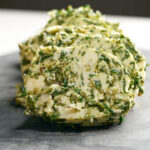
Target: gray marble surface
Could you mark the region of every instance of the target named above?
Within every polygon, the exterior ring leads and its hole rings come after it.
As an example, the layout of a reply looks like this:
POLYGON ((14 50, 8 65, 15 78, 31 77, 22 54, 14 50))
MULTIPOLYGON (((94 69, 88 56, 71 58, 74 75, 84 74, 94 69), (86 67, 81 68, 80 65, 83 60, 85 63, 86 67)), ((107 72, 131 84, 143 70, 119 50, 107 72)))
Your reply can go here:
MULTIPOLYGON (((136 99, 136 104, 134 108, 125 118, 124 122, 120 125, 114 126, 106 129, 98 128, 83 129, 75 131, 67 129, 65 130, 61 130, 52 125, 41 120, 37 118, 28 117, 23 114, 24 109, 15 105, 15 85, 21 82, 21 75, 19 67, 19 55, 15 53, 7 56, 0 57, 0 150, 60 150, 58 149, 67 150, 90 150, 88 149, 97 150, 146 150, 150 149, 150 85, 150 68, 147 69, 147 76, 145 84, 145 93, 143 96, 136 99)), ((145 55, 150 63, 150 52, 145 52, 145 55)))

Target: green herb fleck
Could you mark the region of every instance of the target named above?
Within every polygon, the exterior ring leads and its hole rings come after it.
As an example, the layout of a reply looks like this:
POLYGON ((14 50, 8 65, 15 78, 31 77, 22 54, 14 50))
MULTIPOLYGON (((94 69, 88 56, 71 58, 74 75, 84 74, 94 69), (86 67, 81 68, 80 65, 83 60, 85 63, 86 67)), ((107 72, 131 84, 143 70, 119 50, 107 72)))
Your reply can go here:
POLYGON ((60 55, 60 58, 61 60, 65 58, 67 53, 68 52, 62 51, 60 55))
POLYGON ((123 122, 124 118, 123 116, 120 116, 120 120, 119 118, 120 122, 118 123, 121 124, 123 122))
POLYGON ((86 40, 90 40, 92 38, 90 36, 86 36, 85 39, 86 40))
POLYGON ((102 85, 101 84, 100 80, 95 80, 94 83, 96 88, 100 90, 101 90, 102 85))
POLYGON ((79 94, 81 93, 81 89, 78 88, 74 88, 74 91, 79 94))
POLYGON ((63 94, 65 91, 66 90, 58 90, 56 88, 52 94, 52 96, 54 96, 55 98, 55 96, 63 94))
POLYGON ((47 59, 54 56, 51 54, 44 54, 42 57, 41 55, 40 62, 42 62, 46 59, 47 59))
POLYGON ((24 58, 21 63, 22 65, 26 65, 31 63, 31 61, 25 58, 24 58))
POLYGON ((106 109, 109 110, 109 111, 113 116, 117 114, 112 110, 114 109, 111 109, 108 105, 104 103, 105 104, 103 104, 106 109))
POLYGON ((100 63, 101 61, 105 61, 107 63, 111 62, 110 61, 105 55, 101 55, 99 59, 100 63))
POLYGON ((82 72, 81 74, 80 78, 81 76, 82 85, 84 85, 84 80, 82 72))
POLYGON ((58 113, 53 113, 51 117, 50 116, 50 120, 54 121, 55 120, 61 115, 58 113))
POLYGON ((83 51, 81 54, 83 57, 86 53, 86 51, 83 51))
POLYGON ((94 90, 92 89, 90 90, 91 96, 91 97, 93 100, 95 96, 94 95, 94 90))
POLYGON ((90 73, 89 76, 91 78, 95 76, 95 74, 90 73))
POLYGON ((26 88, 24 87, 22 87, 21 92, 21 96, 24 97, 27 95, 26 88))
POLYGON ((114 68, 110 70, 110 73, 113 74, 120 74, 120 70, 114 68))
POLYGON ((66 78, 64 78, 64 82, 62 83, 64 83, 64 87, 67 87, 68 86, 68 82, 66 78))
POLYGON ((66 28, 65 31, 68 33, 72 33, 72 31, 71 30, 66 28))

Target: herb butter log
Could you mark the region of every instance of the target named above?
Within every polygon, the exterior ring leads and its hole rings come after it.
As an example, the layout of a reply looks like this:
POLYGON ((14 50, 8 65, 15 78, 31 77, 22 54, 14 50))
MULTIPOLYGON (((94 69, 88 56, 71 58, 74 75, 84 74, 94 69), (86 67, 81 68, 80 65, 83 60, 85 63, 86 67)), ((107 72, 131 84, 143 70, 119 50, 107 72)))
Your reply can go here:
POLYGON ((135 101, 135 97, 143 93, 143 85, 145 77, 145 68, 146 64, 145 57, 138 51, 128 37, 124 36, 122 32, 117 25, 107 22, 99 12, 95 12, 88 6, 80 7, 75 9, 70 6, 66 9, 58 10, 54 10, 50 12, 51 18, 47 24, 40 32, 40 33, 30 38, 25 43, 20 44, 21 52, 21 61, 24 83, 23 87, 18 90, 16 102, 26 107, 25 114, 46 118, 51 121, 56 121, 57 123, 72 124, 77 124, 83 126, 99 126, 120 123, 124 117, 134 105, 135 101))

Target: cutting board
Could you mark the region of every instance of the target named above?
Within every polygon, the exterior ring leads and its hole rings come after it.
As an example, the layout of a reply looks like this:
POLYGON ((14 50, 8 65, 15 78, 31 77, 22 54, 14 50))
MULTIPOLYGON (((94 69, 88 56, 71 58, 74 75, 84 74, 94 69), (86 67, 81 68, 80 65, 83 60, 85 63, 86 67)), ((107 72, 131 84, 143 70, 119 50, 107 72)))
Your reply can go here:
MULTIPOLYGON (((123 124, 105 128, 90 128, 74 130, 68 128, 63 130, 49 123, 45 122, 38 118, 30 117, 24 115, 24 109, 20 107, 15 105, 15 94, 16 90, 15 85, 21 82, 21 74, 19 64, 19 57, 18 53, 14 53, 9 55, 3 56, 0 57, 0 150, 61 150, 59 149, 66 150, 124 150, 146 150, 150 149, 150 68, 147 68, 147 75, 145 83, 145 92, 143 96, 136 98, 136 104, 134 108, 128 113, 124 120, 123 124)), ((143 52, 146 56, 149 63, 150 61, 150 52, 145 51, 143 52)))

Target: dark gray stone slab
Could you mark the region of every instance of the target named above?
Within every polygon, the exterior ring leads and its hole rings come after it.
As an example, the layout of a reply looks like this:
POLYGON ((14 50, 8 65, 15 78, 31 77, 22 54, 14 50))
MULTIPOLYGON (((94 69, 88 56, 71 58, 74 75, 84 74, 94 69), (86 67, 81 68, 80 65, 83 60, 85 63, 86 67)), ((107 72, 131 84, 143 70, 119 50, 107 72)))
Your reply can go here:
MULTIPOLYGON (((134 108, 125 118, 124 122, 120 125, 114 126, 107 129, 96 128, 84 129, 75 131, 71 130, 61 130, 50 124, 43 121, 39 119, 26 116, 23 114, 24 109, 15 105, 15 85, 21 82, 21 75, 19 67, 19 57, 17 53, 1 57, 0 58, 0 150, 48 150, 52 149, 59 150, 59 149, 66 150, 90 150, 88 149, 97 150, 146 150, 150 149, 150 85, 150 67, 147 71, 147 76, 145 84, 145 93, 143 96, 136 99, 136 104, 134 108)), ((150 52, 144 52, 150 63, 150 52)))

